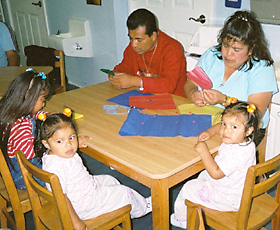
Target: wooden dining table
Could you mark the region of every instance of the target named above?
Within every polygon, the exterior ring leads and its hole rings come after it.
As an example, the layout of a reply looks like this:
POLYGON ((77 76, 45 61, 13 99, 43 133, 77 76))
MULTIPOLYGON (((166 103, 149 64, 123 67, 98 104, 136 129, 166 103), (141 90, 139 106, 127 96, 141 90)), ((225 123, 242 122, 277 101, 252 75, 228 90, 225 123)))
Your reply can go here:
POLYGON ((11 83, 17 76, 26 71, 26 69, 31 67, 32 68, 37 72, 43 72, 46 74, 50 73, 53 69, 53 67, 49 66, 7 66, 3 67, 0 67, 0 98, 4 95, 8 88, 11 83))
MULTIPOLYGON (((81 149, 81 151, 135 180, 143 184, 151 189, 153 226, 153 230, 166 230, 170 228, 169 218, 170 212, 169 207, 169 189, 174 186, 200 171, 204 168, 199 154, 194 150, 194 146, 197 141, 197 137, 153 137, 131 136, 123 136, 119 135, 119 131, 127 118, 127 114, 121 115, 109 114, 103 109, 103 105, 111 105, 115 103, 105 101, 108 99, 126 92, 130 90, 120 90, 115 88, 108 82, 101 83, 55 95, 51 99, 47 104, 45 110, 51 112, 62 112, 65 107, 69 107, 75 112, 84 116, 76 120, 79 130, 79 135, 88 135, 92 137, 88 144, 88 148, 81 149)), ((180 115, 179 110, 175 109, 171 110, 143 110, 142 113, 168 115, 180 115)), ((214 135, 207 143, 212 154, 216 152, 221 142, 220 137, 214 135)), ((176 106, 183 104, 190 103, 187 99, 178 96, 172 95, 174 101, 176 106)))

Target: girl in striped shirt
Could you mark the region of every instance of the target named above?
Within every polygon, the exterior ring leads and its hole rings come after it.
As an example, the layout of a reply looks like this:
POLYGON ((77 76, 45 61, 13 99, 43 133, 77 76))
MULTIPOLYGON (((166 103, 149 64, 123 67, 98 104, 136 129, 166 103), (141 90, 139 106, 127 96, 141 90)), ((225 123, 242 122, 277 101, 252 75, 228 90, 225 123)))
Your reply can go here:
POLYGON ((44 73, 35 73, 33 69, 27 69, 27 71, 23 73, 13 80, 6 93, 0 101, 0 146, 3 153, 8 164, 17 189, 26 189, 24 184, 18 164, 14 153, 19 150, 23 151, 27 159, 31 161, 35 165, 41 168, 41 164, 35 156, 33 145, 35 133, 35 121, 41 113, 46 113, 40 110, 45 106, 45 101, 50 96, 48 83, 44 73))

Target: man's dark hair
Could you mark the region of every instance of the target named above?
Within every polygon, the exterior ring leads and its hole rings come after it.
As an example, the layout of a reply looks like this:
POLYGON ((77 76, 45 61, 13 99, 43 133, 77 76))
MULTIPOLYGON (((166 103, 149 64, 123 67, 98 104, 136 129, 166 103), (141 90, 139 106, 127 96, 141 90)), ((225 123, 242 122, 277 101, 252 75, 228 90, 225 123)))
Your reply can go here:
POLYGON ((140 26, 144 26, 146 29, 146 33, 149 37, 154 33, 152 32, 157 32, 157 24, 155 15, 151 12, 146 9, 138 9, 133 12, 130 15, 127 20, 127 26, 129 30, 134 30, 140 26))

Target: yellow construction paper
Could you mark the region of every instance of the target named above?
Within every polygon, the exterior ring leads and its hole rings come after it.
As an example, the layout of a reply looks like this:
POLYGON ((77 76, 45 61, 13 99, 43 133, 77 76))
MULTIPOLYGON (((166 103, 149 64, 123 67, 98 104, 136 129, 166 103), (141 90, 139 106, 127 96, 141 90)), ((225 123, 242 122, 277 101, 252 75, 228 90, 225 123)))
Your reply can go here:
POLYGON ((76 119, 82 118, 83 116, 83 114, 79 114, 74 112, 73 114, 73 118, 76 119))
POLYGON ((212 125, 214 125, 220 122, 221 120, 221 113, 225 110, 216 106, 210 105, 206 105, 203 107, 198 107, 193 104, 182 104, 184 105, 179 105, 178 108, 181 114, 204 114, 211 115, 212 117, 212 125))

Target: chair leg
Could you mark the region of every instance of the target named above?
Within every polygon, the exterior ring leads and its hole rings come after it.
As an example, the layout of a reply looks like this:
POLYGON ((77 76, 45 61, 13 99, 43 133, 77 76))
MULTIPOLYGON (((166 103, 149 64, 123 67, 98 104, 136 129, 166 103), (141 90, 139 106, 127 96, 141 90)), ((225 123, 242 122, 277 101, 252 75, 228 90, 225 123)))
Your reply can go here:
POLYGON ((131 230, 131 221, 130 216, 125 216, 124 219, 121 224, 122 226, 121 228, 120 225, 115 226, 113 229, 116 230, 131 230))
POLYGON ((122 222, 122 226, 124 230, 131 230, 131 220, 129 215, 128 215, 124 218, 126 219, 122 222))
POLYGON ((0 209, 1 207, 0 216, 0 224, 1 228, 7 228, 7 218, 4 213, 3 210, 4 209, 6 209, 7 205, 7 203, 5 199, 0 195, 0 209))
POLYGON ((272 220, 272 230, 279 230, 280 228, 280 210, 278 210, 277 213, 272 220))
POLYGON ((20 225, 17 225, 16 221, 14 219, 7 210, 6 208, 3 208, 2 211, 5 216, 12 227, 12 229, 19 229, 19 227, 17 226, 20 226, 22 230, 25 230, 25 226, 21 223, 18 224, 20 225))

